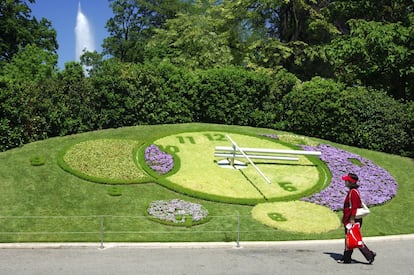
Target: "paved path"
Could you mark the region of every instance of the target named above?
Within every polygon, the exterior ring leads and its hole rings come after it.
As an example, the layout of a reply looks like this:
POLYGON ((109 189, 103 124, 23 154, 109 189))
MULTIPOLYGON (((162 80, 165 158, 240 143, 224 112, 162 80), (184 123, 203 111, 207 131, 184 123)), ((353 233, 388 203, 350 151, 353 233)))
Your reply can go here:
POLYGON ((75 274, 79 275, 106 274, 201 274, 227 274, 256 274, 260 275, 273 274, 333 274, 337 275, 348 274, 414 274, 414 235, 403 235, 380 238, 365 238, 366 243, 379 254, 372 265, 368 264, 357 249, 353 254, 354 263, 346 265, 336 263, 336 259, 342 255, 343 240, 315 241, 276 242, 258 242, 240 243, 240 248, 234 243, 166 243, 162 244, 132 243, 106 243, 102 249, 100 244, 52 244, 48 243, 40 244, 0 244, 0 274, 40 274, 44 275, 75 274))

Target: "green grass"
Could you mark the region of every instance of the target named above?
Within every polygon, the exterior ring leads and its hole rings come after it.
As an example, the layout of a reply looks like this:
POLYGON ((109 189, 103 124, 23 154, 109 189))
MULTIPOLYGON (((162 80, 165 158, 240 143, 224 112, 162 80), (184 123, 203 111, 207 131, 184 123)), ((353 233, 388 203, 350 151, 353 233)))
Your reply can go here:
MULTIPOLYGON (((182 124, 172 125, 140 126, 105 130, 58 138, 54 138, 26 145, 0 154, 0 197, 2 204, 0 211, 0 242, 71 241, 88 241, 96 242, 102 239, 101 228, 105 232, 104 241, 155 241, 159 242, 176 241, 234 241, 237 236, 238 217, 240 217, 241 240, 289 240, 342 238, 343 232, 341 228, 318 234, 294 233, 266 226, 252 217, 253 206, 221 203, 194 198, 176 192, 155 183, 125 184, 118 186, 121 196, 109 196, 111 186, 92 182, 64 171, 58 164, 59 152, 80 143, 100 139, 120 139, 137 141, 137 144, 182 132, 211 131, 227 131, 254 135, 266 133, 288 134, 267 129, 205 124, 182 124), (201 204, 208 209, 211 220, 207 223, 189 228, 174 227, 153 222, 144 215, 147 207, 153 200, 169 200, 176 198, 201 204), (41 156, 45 164, 38 166, 32 166, 29 160, 41 156)), ((411 210, 414 206, 414 186, 411 181, 414 176, 414 161, 407 158, 331 143, 333 145, 368 158, 391 173, 399 184, 397 196, 386 204, 371 208, 371 214, 364 219, 363 236, 371 236, 414 233, 414 214, 411 210)), ((304 137, 304 141, 329 143, 329 142, 304 137)))

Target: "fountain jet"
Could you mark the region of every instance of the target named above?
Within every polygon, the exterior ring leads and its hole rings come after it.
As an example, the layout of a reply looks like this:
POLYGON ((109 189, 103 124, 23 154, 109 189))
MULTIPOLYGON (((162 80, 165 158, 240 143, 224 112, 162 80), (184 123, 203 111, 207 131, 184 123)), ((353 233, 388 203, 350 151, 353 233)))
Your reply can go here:
POLYGON ((80 56, 86 51, 92 52, 95 51, 94 40, 90 23, 84 13, 82 12, 80 0, 78 3, 78 7, 76 25, 75 29, 76 45, 76 50, 75 48, 76 54, 75 59, 76 61, 80 61, 80 56))

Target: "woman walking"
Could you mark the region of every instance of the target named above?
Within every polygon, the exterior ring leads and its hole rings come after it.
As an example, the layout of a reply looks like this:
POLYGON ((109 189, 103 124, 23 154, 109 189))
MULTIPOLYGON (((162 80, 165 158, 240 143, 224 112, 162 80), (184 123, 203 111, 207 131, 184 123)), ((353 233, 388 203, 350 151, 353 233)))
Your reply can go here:
MULTIPOLYGON (((348 191, 344 201, 343 212, 343 217, 342 221, 345 229, 345 236, 349 228, 351 228, 353 224, 358 223, 362 228, 362 218, 356 218, 356 213, 358 208, 362 207, 362 203, 358 189, 358 175, 351 173, 341 178, 345 181, 345 186, 349 188, 349 191, 348 191)), ((364 243, 359 249, 363 255, 370 264, 375 260, 376 253, 370 250, 364 243)), ((345 248, 343 258, 337 261, 339 263, 352 263, 351 257, 354 250, 348 248, 345 240, 345 248)))

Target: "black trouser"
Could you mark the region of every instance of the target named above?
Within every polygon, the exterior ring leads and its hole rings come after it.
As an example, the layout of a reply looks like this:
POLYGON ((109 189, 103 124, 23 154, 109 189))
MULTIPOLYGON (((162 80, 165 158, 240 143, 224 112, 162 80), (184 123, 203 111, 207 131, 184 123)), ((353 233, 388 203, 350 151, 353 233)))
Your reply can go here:
MULTIPOLYGON (((366 259, 366 260, 370 262, 373 261, 375 253, 369 249, 366 245, 365 243, 362 245, 364 246, 359 248, 360 251, 366 259)), ((351 249, 347 250, 346 243, 346 239, 345 241, 345 248, 344 253, 343 260, 345 263, 349 263, 351 262, 351 258, 353 251, 353 249, 351 249)), ((360 227, 362 227, 362 219, 358 219, 354 221, 360 223, 360 227)), ((347 230, 345 227, 345 235, 347 234, 347 230)))

